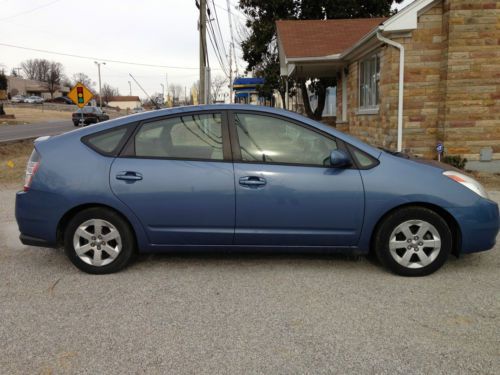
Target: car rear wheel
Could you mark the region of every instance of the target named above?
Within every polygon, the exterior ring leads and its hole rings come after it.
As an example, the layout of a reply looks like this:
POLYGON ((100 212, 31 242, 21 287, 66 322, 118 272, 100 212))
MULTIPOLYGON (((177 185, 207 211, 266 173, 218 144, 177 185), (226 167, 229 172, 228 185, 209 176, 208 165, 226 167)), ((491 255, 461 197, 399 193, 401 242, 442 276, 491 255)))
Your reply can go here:
POLYGON ((120 270, 129 264, 136 252, 135 245, 135 241, 131 227, 121 216, 113 211, 102 208, 91 208, 80 212, 74 216, 68 224, 64 235, 65 252, 74 265, 84 272, 95 274, 104 274, 116 272, 120 270))
POLYGON ((385 219, 378 228, 375 239, 375 250, 378 258, 382 264, 398 275, 407 276, 424 276, 432 273, 439 269, 446 261, 452 249, 452 236, 449 226, 443 218, 432 210, 422 207, 405 207, 394 212, 385 219))

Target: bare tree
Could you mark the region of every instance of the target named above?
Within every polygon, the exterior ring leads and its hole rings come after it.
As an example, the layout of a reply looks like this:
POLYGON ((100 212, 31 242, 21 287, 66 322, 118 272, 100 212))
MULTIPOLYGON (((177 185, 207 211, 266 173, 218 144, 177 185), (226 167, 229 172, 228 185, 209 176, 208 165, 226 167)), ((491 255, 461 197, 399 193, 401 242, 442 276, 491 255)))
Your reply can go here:
POLYGON ((37 80, 45 82, 49 73, 51 62, 45 59, 30 59, 21 63, 21 67, 27 79, 37 80))
POLYGON ((62 79, 64 78, 63 71, 63 67, 61 63, 47 60, 45 59, 30 59, 21 63, 21 67, 25 74, 26 78, 43 82, 47 90, 53 98, 55 92, 60 88, 62 79))
POLYGON ((227 86, 228 84, 228 80, 225 76, 219 75, 212 80, 211 90, 212 100, 213 102, 217 102, 219 98, 219 96, 222 92, 223 88, 227 86))
POLYGON ((89 89, 94 92, 94 87, 96 84, 95 80, 94 82, 87 74, 80 72, 78 73, 73 74, 72 79, 72 86, 76 85, 79 82, 83 84, 89 89))
POLYGON ((112 97, 117 96, 121 95, 120 94, 118 89, 106 83, 104 83, 104 85, 102 87, 102 98, 105 103, 107 103, 112 100, 112 97))
POLYGON ((61 85, 61 81, 64 77, 63 72, 63 67, 61 63, 57 62, 50 62, 49 67, 45 81, 45 85, 50 94, 52 99, 54 97, 54 93, 59 89, 61 85))
POLYGON ((174 107, 177 103, 178 105, 180 95, 183 89, 181 85, 177 84, 170 84, 168 88, 168 92, 172 97, 172 103, 174 107))

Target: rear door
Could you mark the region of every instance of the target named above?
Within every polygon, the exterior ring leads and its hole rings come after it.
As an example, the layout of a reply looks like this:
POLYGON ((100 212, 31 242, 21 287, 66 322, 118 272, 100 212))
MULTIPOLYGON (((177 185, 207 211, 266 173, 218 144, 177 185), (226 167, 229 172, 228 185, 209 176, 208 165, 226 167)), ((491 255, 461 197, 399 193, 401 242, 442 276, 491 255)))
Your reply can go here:
POLYGON ((242 111, 232 113, 230 123, 231 137, 233 146, 236 194, 236 217, 235 244, 243 245, 296 246, 330 246, 347 247, 356 245, 362 228, 364 209, 364 190, 359 170, 352 168, 335 169, 328 166, 329 156, 332 150, 344 148, 343 143, 325 134, 301 124, 282 117, 242 111))
POLYGON ((151 120, 140 124, 129 141, 122 155, 114 161, 110 174, 111 187, 116 196, 131 208, 141 221, 146 229, 152 244, 157 245, 224 245, 231 244, 233 239, 235 218, 235 194, 233 170, 227 125, 225 113, 221 111, 184 114, 151 120))

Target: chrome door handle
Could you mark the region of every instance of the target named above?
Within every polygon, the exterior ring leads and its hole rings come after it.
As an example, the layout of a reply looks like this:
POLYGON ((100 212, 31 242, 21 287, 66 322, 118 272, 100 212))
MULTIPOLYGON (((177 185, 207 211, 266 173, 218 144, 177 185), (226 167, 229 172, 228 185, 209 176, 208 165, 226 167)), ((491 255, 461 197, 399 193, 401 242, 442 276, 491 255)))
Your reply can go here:
POLYGON ((244 176, 246 177, 241 177, 239 180, 239 184, 246 187, 257 187, 266 185, 267 182, 266 182, 265 178, 254 176, 244 176))
POLYGON ((141 174, 137 172, 127 171, 123 171, 125 172, 120 172, 116 175, 116 179, 120 180, 131 181, 135 181, 142 180, 142 174, 141 174))

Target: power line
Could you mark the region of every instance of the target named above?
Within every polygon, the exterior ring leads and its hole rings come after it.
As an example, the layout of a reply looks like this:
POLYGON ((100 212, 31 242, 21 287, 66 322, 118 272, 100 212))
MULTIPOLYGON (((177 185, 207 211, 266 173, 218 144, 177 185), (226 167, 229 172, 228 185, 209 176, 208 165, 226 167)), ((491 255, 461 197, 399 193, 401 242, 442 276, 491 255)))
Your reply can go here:
MULTIPOLYGON (((227 69, 224 63, 224 58, 222 57, 223 53, 221 51, 214 28, 211 22, 209 20, 208 24, 209 28, 209 32, 208 35, 216 56, 221 67, 225 75, 228 76, 227 69)), ((210 16, 210 9, 207 3, 207 12, 210 16)), ((223 56, 227 59, 227 54, 223 56)))
POLYGON ((3 46, 13 48, 44 53, 57 55, 76 58, 79 58, 93 61, 97 60, 114 63, 131 65, 138 66, 152 67, 156 68, 179 69, 191 70, 195 70, 200 69, 196 67, 174 66, 154 64, 147 64, 143 63, 131 62, 120 60, 115 60, 103 58, 87 56, 66 53, 47 50, 42 49, 38 49, 21 46, 4 43, 0 42, 0 46, 3 46))
POLYGON ((9 16, 2 18, 0 18, 0 21, 2 21, 13 18, 23 15, 27 14, 32 13, 38 10, 49 6, 60 1, 61 0, 55 0, 51 2, 26 11, 21 12, 17 14, 9 16))
POLYGON ((217 12, 217 9, 216 9, 214 0, 212 0, 213 8, 215 16, 215 19, 217 27, 219 33, 222 46, 223 52, 227 59, 227 52, 226 52, 224 39, 221 31, 220 24, 217 12))
MULTIPOLYGON (((221 58, 219 49, 218 48, 217 41, 214 43, 212 35, 213 33, 213 29, 210 25, 210 23, 208 23, 209 25, 210 30, 211 28, 212 33, 209 32, 208 34, 210 42, 214 50, 215 54, 220 66, 221 66, 222 70, 226 76, 228 75, 224 64, 221 58)), ((214 37, 215 39, 215 34, 214 37)))

